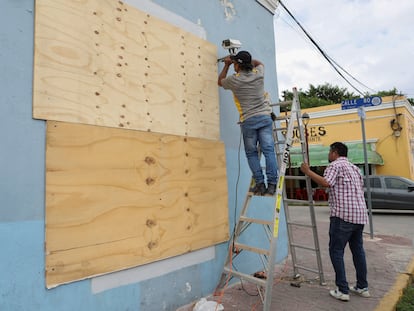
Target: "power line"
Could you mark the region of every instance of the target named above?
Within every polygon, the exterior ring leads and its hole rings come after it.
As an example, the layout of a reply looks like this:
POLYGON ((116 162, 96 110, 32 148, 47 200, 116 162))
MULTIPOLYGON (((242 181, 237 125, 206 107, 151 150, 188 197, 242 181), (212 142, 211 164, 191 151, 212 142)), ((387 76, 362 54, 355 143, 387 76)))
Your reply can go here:
POLYGON ((321 54, 325 59, 342 78, 354 89, 362 96, 366 95, 350 82, 338 68, 339 68, 355 81, 366 88, 370 90, 375 92, 374 90, 368 87, 364 84, 354 77, 334 60, 321 48, 300 23, 287 8, 281 0, 279 0, 280 5, 282 6, 289 15, 301 29, 304 33, 306 36, 321 54))
POLYGON ((327 55, 332 62, 334 63, 342 70, 352 78, 352 79, 368 89, 375 93, 376 93, 376 91, 367 86, 355 78, 347 71, 334 60, 332 58, 327 55))

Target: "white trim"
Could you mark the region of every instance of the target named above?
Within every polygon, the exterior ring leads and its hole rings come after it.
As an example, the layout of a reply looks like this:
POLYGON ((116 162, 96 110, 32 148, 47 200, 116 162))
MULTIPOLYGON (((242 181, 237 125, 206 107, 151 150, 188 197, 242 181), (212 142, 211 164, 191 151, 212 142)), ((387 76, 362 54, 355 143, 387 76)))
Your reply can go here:
POLYGON ((207 37, 205 29, 200 25, 202 21, 198 21, 198 25, 186 19, 181 16, 174 13, 159 5, 158 5, 151 1, 147 0, 125 0, 124 2, 138 9, 154 16, 176 26, 197 36, 205 40, 207 37))
MULTIPOLYGON (((355 119, 344 119, 336 121, 326 122, 317 123, 313 122, 312 123, 310 126, 327 125, 339 124, 353 122, 357 123, 360 122, 360 118, 358 117, 353 118, 355 119)), ((395 115, 393 114, 386 114, 388 115, 375 116, 371 117, 367 117, 366 120, 384 119, 385 118, 395 117, 395 115)), ((313 115, 313 121, 314 121, 319 117, 314 117, 313 115)), ((404 116, 405 116, 405 114, 401 114, 404 116)))
POLYGON ((275 13, 275 11, 278 5, 278 0, 255 0, 259 3, 264 7, 270 12, 274 15, 275 13))
MULTIPOLYGON (((348 109, 344 110, 340 109, 330 109, 325 111, 311 112, 307 111, 307 109, 302 109, 302 112, 305 111, 308 113, 311 119, 323 118, 335 115, 336 116, 353 114, 357 114, 357 109, 348 109)), ((414 117, 414 109, 407 100, 396 100, 395 103, 395 107, 405 107, 410 114, 414 117)), ((394 105, 391 101, 386 103, 382 103, 380 106, 365 107, 365 111, 373 111, 389 109, 394 107, 394 105)))
MULTIPOLYGON (((371 139, 366 139, 366 143, 370 144, 374 144, 375 147, 375 144, 380 140, 377 138, 369 138, 371 139)), ((358 139, 357 140, 343 141, 344 144, 348 144, 346 143, 353 144, 358 143, 362 144, 363 142, 362 140, 358 139)))
POLYGON ((174 271, 180 270, 186 267, 209 261, 215 258, 215 247, 213 246, 168 259, 124 270, 107 274, 92 278, 91 283, 91 290, 93 294, 96 294, 113 288, 136 283, 146 280, 161 276, 174 271))

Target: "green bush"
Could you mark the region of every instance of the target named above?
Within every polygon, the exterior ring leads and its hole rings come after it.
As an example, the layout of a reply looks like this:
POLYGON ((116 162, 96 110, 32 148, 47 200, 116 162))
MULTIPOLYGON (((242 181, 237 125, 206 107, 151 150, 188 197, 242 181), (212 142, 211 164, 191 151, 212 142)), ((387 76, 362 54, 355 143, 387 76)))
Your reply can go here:
POLYGON ((413 311, 414 309, 414 286, 412 283, 412 285, 403 290, 403 295, 397 304, 396 309, 396 311, 413 311))

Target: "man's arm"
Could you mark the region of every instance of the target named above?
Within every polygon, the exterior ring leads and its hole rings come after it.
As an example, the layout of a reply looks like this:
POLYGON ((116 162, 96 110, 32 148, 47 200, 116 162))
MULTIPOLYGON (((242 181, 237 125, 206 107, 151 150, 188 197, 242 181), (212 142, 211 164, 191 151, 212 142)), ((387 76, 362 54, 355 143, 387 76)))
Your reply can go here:
POLYGON ((258 67, 256 66, 263 65, 263 66, 265 65, 258 60, 254 59, 253 58, 252 63, 253 67, 258 67))
POLYGON ((325 187, 329 187, 330 186, 329 184, 324 177, 319 175, 311 170, 308 164, 306 163, 302 163, 300 168, 303 173, 308 176, 315 182, 321 186, 325 187))
POLYGON ((232 62, 231 58, 229 56, 224 59, 224 66, 218 77, 218 85, 221 86, 223 86, 222 85, 221 81, 227 77, 228 70, 232 62))

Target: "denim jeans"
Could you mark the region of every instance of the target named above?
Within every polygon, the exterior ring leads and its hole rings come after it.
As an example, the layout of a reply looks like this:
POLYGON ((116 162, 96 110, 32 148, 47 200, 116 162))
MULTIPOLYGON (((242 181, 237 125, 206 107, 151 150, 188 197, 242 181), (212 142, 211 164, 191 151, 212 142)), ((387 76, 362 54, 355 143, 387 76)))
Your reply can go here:
POLYGON ((277 184, 277 168, 274 148, 273 129, 273 122, 270 115, 260 115, 249 118, 241 123, 241 127, 246 155, 248 163, 256 183, 256 184, 264 182, 264 177, 258 153, 258 143, 259 143, 261 152, 262 152, 265 158, 267 183, 277 184))
POLYGON ((336 278, 335 281, 336 285, 341 292, 345 294, 349 294, 349 289, 346 276, 344 261, 344 250, 348 242, 352 254, 353 262, 356 272, 357 288, 364 288, 368 287, 367 276, 367 270, 365 253, 363 245, 363 238, 362 238, 364 226, 363 224, 355 224, 343 221, 343 220, 337 217, 330 217, 329 242, 329 251, 332 264, 335 271, 336 278))

